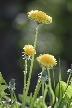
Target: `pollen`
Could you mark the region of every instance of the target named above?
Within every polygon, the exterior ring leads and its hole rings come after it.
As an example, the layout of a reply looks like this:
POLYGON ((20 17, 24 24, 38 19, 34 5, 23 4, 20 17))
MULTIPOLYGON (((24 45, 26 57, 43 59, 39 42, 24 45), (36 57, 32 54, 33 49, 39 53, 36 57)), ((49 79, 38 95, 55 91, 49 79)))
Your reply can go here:
POLYGON ((41 24, 48 24, 52 23, 52 17, 48 16, 47 14, 41 11, 35 10, 31 10, 33 11, 28 12, 28 18, 37 22, 41 24))
POLYGON ((46 67, 52 67, 56 65, 57 63, 57 62, 53 55, 47 54, 42 54, 44 55, 40 54, 39 57, 36 58, 37 61, 42 65, 46 67))

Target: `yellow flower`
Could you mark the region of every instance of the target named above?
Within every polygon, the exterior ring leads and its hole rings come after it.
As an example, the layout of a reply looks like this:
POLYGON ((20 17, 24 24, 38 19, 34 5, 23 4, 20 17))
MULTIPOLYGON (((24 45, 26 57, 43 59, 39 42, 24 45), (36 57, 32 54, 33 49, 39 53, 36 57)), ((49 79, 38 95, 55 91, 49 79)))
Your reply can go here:
POLYGON ((28 18, 35 21, 39 23, 48 24, 52 23, 52 17, 51 17, 47 15, 45 15, 47 14, 41 11, 35 10, 31 10, 33 11, 28 12, 28 18))
POLYGON ((28 44, 29 45, 25 45, 23 49, 24 49, 25 54, 29 55, 27 56, 32 56, 32 55, 36 54, 36 52, 33 46, 28 44))
POLYGON ((47 54, 42 54, 44 55, 40 54, 38 58, 37 56, 37 61, 42 65, 48 67, 52 67, 57 64, 57 62, 53 55, 47 54))

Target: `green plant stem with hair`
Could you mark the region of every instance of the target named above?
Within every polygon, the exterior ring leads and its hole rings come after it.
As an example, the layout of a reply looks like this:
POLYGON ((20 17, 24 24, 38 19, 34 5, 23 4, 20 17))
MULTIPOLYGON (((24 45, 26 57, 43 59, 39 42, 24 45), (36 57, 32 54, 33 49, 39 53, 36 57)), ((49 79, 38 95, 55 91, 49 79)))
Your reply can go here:
POLYGON ((51 87, 51 83, 50 72, 48 68, 47 69, 49 81, 49 87, 51 87))
POLYGON ((34 103, 36 99, 40 89, 41 85, 41 81, 39 80, 38 80, 36 88, 33 96, 32 99, 30 106, 30 108, 33 108, 34 107, 34 103))
POLYGON ((44 81, 42 81, 42 96, 44 96, 44 81))
POLYGON ((44 96, 43 100, 44 98, 44 102, 48 91, 48 87, 49 88, 47 84, 45 84, 44 96))
POLYGON ((55 80, 54 73, 54 69, 52 68, 53 73, 53 77, 54 87, 54 91, 55 89, 55 80))
POLYGON ((70 80, 71 74, 71 73, 70 73, 68 77, 67 84, 67 86, 70 80))
POLYGON ((49 86, 48 91, 50 99, 50 103, 51 105, 54 95, 53 97, 51 92, 53 91, 52 88, 51 81, 50 72, 48 68, 47 68, 49 81, 48 86, 49 84, 48 88, 49 86))
POLYGON ((11 108, 12 108, 13 98, 13 91, 12 88, 10 92, 11 96, 11 108))
POLYGON ((27 67, 27 58, 25 61, 25 65, 24 78, 24 82, 23 95, 22 104, 22 108, 26 107, 25 106, 25 95, 26 83, 26 79, 27 67))
POLYGON ((16 95, 15 94, 14 89, 13 91, 14 103, 16 102, 16 108, 18 108, 17 99, 16 95))
MULTIPOLYGON (((49 88, 51 88, 51 82, 50 73, 49 69, 47 69, 48 73, 49 83, 49 88)), ((51 96, 49 92, 50 102, 51 104, 51 96)))
POLYGON ((59 83, 62 79, 61 76, 61 72, 60 61, 60 57, 59 60, 59 83))
MULTIPOLYGON (((25 98, 26 100, 26 96, 27 96, 30 84, 31 77, 32 73, 33 65, 34 60, 34 56, 33 54, 31 62, 29 75, 26 88, 25 94, 25 98)), ((34 44, 34 48, 36 48, 36 44, 37 40, 38 29, 39 25, 37 25, 36 30, 35 39, 34 44)), ((22 104, 22 108, 25 108, 23 106, 22 104)))
MULTIPOLYGON (((44 96, 44 85, 45 83, 43 79, 42 84, 42 96, 44 96)), ((46 71, 45 70, 43 66, 42 68, 42 72, 46 71)))
MULTIPOLYGON (((17 103, 17 99, 15 93, 13 89, 11 89, 10 91, 9 89, 11 96, 11 108, 13 108, 12 104, 14 103, 15 105, 15 101, 17 103)), ((18 103, 17 105, 16 103, 16 108, 18 108, 18 103)))

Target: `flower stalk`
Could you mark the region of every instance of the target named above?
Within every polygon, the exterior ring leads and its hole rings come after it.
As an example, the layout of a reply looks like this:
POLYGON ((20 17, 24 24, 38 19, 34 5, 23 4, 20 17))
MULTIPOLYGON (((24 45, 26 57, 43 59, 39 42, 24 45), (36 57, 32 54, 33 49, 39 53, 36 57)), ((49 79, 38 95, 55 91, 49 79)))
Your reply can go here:
POLYGON ((44 81, 42 81, 42 96, 44 96, 44 81))
MULTIPOLYGON (((34 59, 34 55, 32 55, 32 59, 31 62, 29 75, 26 88, 25 95, 25 99, 26 97, 27 96, 30 84, 31 77, 32 73, 33 65, 34 59)), ((38 33, 38 29, 39 25, 37 25, 36 30, 35 39, 34 44, 34 48, 36 48, 37 37, 38 33)))
POLYGON ((34 103, 36 99, 40 89, 41 85, 41 81, 39 80, 38 80, 36 88, 33 96, 32 99, 30 106, 30 108, 33 108, 34 107, 34 103))
POLYGON ((25 95, 26 83, 26 79, 27 67, 27 59, 25 59, 25 65, 24 78, 24 82, 23 95, 22 104, 22 108, 26 107, 25 106, 25 95))
MULTIPOLYGON (((45 84, 44 80, 42 80, 42 96, 44 96, 44 84, 45 84)), ((46 71, 45 70, 44 66, 43 68, 42 66, 42 72, 46 71)))

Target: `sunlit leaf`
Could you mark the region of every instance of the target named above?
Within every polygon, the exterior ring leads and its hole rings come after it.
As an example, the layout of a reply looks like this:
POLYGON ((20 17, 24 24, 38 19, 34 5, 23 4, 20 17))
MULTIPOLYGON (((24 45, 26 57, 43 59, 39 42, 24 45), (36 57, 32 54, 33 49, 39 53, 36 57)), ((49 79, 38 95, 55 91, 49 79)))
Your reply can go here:
POLYGON ((70 99, 72 97, 72 87, 69 85, 68 88, 67 88, 67 84, 64 81, 60 81, 57 85, 55 91, 56 96, 58 98, 59 102, 62 98, 64 96, 64 100, 67 103, 69 98, 70 99), (66 88, 68 89, 66 90, 66 88), (65 96, 64 96, 65 93, 65 96), (67 91, 65 92, 65 91, 67 91))
POLYGON ((1 85, 0 83, 0 92, 3 91, 9 87, 6 85, 1 85))
POLYGON ((0 74, 0 84, 3 83, 5 83, 6 85, 6 83, 3 77, 2 76, 1 71, 0 74))
MULTIPOLYGON (((18 94, 19 99, 22 103, 23 95, 22 94, 18 94)), ((30 103, 30 97, 28 95, 26 98, 26 103, 30 103)))

